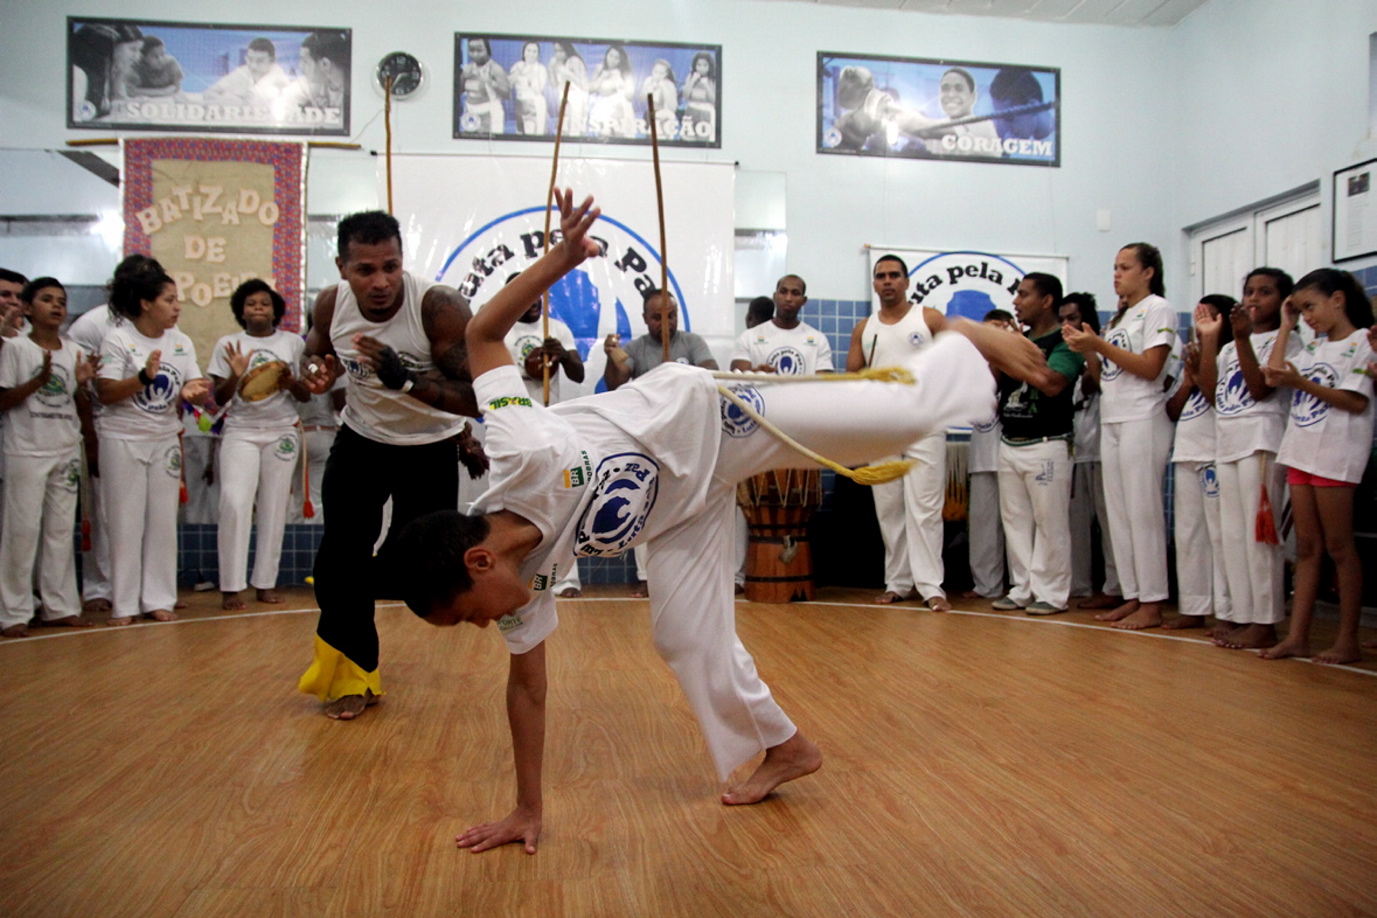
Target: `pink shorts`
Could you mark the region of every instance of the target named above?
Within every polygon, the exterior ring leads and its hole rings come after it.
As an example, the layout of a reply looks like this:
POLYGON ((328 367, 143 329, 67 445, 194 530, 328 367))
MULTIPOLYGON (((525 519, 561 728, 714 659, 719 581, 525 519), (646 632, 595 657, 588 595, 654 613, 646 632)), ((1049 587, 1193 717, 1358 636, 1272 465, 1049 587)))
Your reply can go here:
POLYGON ((1311 474, 1302 470, 1294 468, 1288 468, 1287 481, 1288 485, 1305 485, 1315 487, 1357 487, 1354 483, 1335 480, 1311 474))

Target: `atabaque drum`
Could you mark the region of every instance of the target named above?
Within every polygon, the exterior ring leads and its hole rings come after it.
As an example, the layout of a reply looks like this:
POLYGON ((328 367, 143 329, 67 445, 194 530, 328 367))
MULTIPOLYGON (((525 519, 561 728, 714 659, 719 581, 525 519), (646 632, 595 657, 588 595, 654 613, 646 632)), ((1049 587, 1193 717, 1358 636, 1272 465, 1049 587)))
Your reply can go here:
POLYGON ((814 594, 813 569, 807 526, 822 500, 821 471, 816 469, 778 469, 762 473, 739 483, 737 487, 737 500, 748 523, 748 547, 745 590, 746 598, 753 602, 780 603, 813 599, 814 594))

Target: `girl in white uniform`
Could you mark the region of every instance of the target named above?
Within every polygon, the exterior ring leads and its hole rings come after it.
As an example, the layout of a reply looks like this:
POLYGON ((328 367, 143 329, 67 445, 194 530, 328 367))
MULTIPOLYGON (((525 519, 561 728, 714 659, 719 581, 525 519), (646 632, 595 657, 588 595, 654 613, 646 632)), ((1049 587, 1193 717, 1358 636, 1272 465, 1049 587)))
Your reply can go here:
POLYGON ((1269 385, 1290 387, 1294 392, 1288 424, 1277 460, 1287 467, 1297 547, 1291 627, 1286 639, 1261 653, 1265 659, 1310 655, 1309 632, 1320 576, 1322 552, 1327 552, 1336 565, 1341 625, 1334 646, 1312 657, 1316 662, 1341 664, 1361 661, 1358 637, 1362 592, 1362 566, 1354 544, 1352 516, 1355 490, 1367 464, 1373 437, 1373 381, 1368 366, 1373 357, 1366 330, 1373 324, 1372 305, 1352 274, 1328 268, 1314 271, 1301 278, 1286 305, 1278 342, 1263 372, 1269 385), (1301 315, 1318 336, 1292 364, 1281 357, 1301 315))
POLYGON ((1162 498, 1165 469, 1174 431, 1166 413, 1164 383, 1168 358, 1177 336, 1177 315, 1163 295, 1162 260, 1157 247, 1137 242, 1120 249, 1114 264, 1114 287, 1123 305, 1103 337, 1067 325, 1063 332, 1072 350, 1101 358, 1101 452, 1105 495, 1114 554, 1125 603, 1095 617, 1124 629, 1150 628, 1162 624, 1161 605, 1168 597, 1165 520, 1162 498))
POLYGON ((86 402, 85 385, 95 375, 97 356, 84 354, 76 345, 58 336, 67 313, 65 288, 54 278, 44 276, 27 284, 20 295, 32 329, 28 335, 9 338, 0 350, 0 411, 4 412, 3 450, 6 460, 3 511, 4 540, 0 544, 0 633, 7 637, 27 636, 27 624, 34 614, 33 571, 41 540, 42 550, 38 581, 45 624, 82 628, 81 601, 76 584, 73 531, 80 477, 81 426, 77 402, 86 402))
POLYGON ((265 282, 257 279, 242 284, 231 297, 231 310, 244 331, 221 338, 215 346, 209 370, 218 404, 229 405, 220 450, 220 485, 218 547, 222 608, 237 611, 246 608, 239 594, 251 581, 260 602, 279 603, 283 600, 275 593, 283 535, 300 446, 297 413, 291 400, 306 401, 311 393, 290 372, 300 361, 305 344, 300 336, 277 328, 286 310, 285 299, 265 282), (237 390, 245 374, 274 361, 286 364, 280 389, 266 398, 247 403, 237 390), (252 579, 246 580, 247 557, 255 504, 258 522, 256 555, 252 579))
MULTIPOLYGON (((1220 333, 1222 320, 1197 315, 1197 328, 1201 343, 1200 388, 1207 394, 1213 393, 1216 412, 1217 472, 1219 482, 1225 575, 1230 598, 1229 614, 1209 633, 1217 645, 1232 649, 1268 647, 1276 642, 1275 625, 1284 619, 1283 564, 1282 546, 1257 541, 1256 526, 1264 484, 1279 528, 1284 498, 1284 472, 1275 460, 1284 431, 1290 392, 1279 392, 1265 382, 1261 370, 1278 341, 1281 305, 1294 286, 1290 276, 1276 268, 1257 268, 1245 278, 1243 301, 1229 316, 1234 340, 1220 349, 1216 360, 1214 344, 1220 333)), ((1287 360, 1301 349, 1294 336, 1283 345, 1287 360)))
POLYGON ((110 308, 124 319, 104 339, 96 386, 99 399, 106 407, 97 420, 104 477, 120 486, 106 488, 111 546, 113 609, 110 625, 128 625, 139 615, 158 621, 175 621, 177 550, 176 518, 181 470, 179 398, 197 406, 209 395, 209 381, 202 376, 191 339, 175 328, 180 310, 176 285, 156 261, 151 260, 112 281, 110 308))
MULTIPOLYGON (((1229 615, 1227 583, 1223 573, 1223 533, 1219 513, 1219 489, 1215 462, 1216 450, 1214 406, 1198 386, 1199 344, 1193 341, 1186 349, 1180 384, 1167 401, 1167 414, 1177 422, 1172 459, 1175 471, 1174 488, 1175 546, 1179 616, 1163 624, 1165 630, 1202 627, 1209 615, 1226 621, 1229 615)), ((1220 320, 1238 304, 1232 298, 1218 293, 1203 297, 1197 308, 1220 320)), ((1229 342, 1216 340, 1215 348, 1229 342)))

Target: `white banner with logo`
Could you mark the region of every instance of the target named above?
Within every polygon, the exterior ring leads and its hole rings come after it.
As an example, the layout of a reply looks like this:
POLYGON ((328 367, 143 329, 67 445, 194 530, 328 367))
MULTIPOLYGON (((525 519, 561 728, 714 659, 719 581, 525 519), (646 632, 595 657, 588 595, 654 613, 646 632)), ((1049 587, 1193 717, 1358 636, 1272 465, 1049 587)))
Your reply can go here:
MULTIPOLYGON (((979 321, 991 310, 1000 308, 1013 313, 1012 300, 1018 284, 1025 274, 1037 272, 1049 274, 1067 284, 1069 258, 1061 256, 1005 255, 972 251, 942 252, 926 249, 868 246, 869 266, 872 276, 877 259, 892 254, 903 259, 909 270, 910 284, 908 300, 947 315, 960 316, 979 321)), ((878 310, 878 300, 872 292, 872 311, 878 310)))
MULTIPOLYGON (((405 262, 410 272, 454 287, 469 298, 475 312, 513 276, 542 255, 546 197, 550 178, 550 160, 542 157, 479 157, 403 155, 393 157, 393 210, 402 227, 405 262)), ((587 368, 584 385, 561 382, 562 398, 594 392, 606 363, 601 339, 616 331, 626 340, 645 333, 641 292, 661 285, 661 252, 654 174, 650 162, 571 158, 560 163, 558 184, 573 188, 577 199, 592 193, 603 213, 593 232, 604 252, 558 283, 551 291, 551 315, 571 327, 587 368)), ((680 307, 680 329, 704 336, 723 367, 733 340, 734 169, 729 165, 667 163, 662 165, 670 290, 680 307)), ((379 164, 379 179, 385 201, 385 165, 379 164)), ((557 242, 558 211, 551 221, 552 236, 557 242)))

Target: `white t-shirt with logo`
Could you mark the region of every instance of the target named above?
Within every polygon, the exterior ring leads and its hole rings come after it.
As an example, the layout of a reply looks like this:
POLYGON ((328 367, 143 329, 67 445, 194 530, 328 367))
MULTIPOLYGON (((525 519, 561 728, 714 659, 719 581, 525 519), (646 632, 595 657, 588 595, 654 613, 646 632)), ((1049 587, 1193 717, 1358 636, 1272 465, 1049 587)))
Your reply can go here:
POLYGON ((18 405, 4 412, 3 451, 6 455, 40 457, 62 456, 77 447, 81 440, 80 423, 75 404, 76 390, 75 373, 77 362, 83 358, 83 351, 75 344, 64 339, 60 350, 49 352, 26 335, 7 339, 0 351, 0 388, 13 388, 31 380, 40 373, 45 353, 52 353, 51 374, 48 382, 18 405))
MULTIPOLYGON (((237 345, 249 360, 245 376, 260 366, 276 361, 286 363, 294 377, 300 373, 299 365, 304 349, 304 339, 290 332, 278 330, 269 336, 255 337, 244 331, 220 338, 216 343, 208 369, 211 376, 229 379, 233 374, 226 352, 228 346, 237 345)), ((275 429, 292 426, 299 420, 294 404, 295 400, 287 390, 280 390, 259 401, 245 402, 236 389, 226 416, 225 429, 229 431, 242 429, 251 430, 275 429)))
POLYGON ((752 367, 770 365, 779 375, 808 375, 834 369, 831 347, 827 336, 803 321, 791 329, 781 328, 770 321, 746 330, 737 338, 731 359, 748 361, 752 367))
MULTIPOLYGON (((1219 353, 1215 404, 1216 418, 1217 460, 1221 462, 1239 461, 1258 451, 1276 452, 1280 445, 1290 404, 1291 390, 1285 389, 1275 390, 1260 403, 1254 400, 1248 388, 1239 360, 1235 342, 1228 342, 1219 353)), ((1250 342, 1260 366, 1266 365, 1279 334, 1277 330, 1252 333, 1250 342)), ((1303 345, 1293 333, 1288 339, 1287 360, 1292 361, 1303 345)))
POLYGON ((970 473, 991 473, 999 471, 999 454, 1002 431, 1002 426, 997 412, 985 422, 973 424, 968 457, 968 468, 970 473))
MULTIPOLYGON (((525 372, 525 360, 530 353, 543 345, 543 319, 530 323, 517 321, 504 340, 531 397, 539 403, 544 404, 544 382, 542 376, 532 377, 525 372)), ((577 351, 577 345, 572 332, 566 324, 550 316, 549 323, 549 337, 555 338, 567 351, 577 351)), ((563 374, 558 363, 550 366, 550 404, 557 404, 560 396, 560 380, 563 374)))
POLYGON ((541 531, 541 542, 522 564, 522 575, 531 579, 532 602, 497 622, 512 653, 524 653, 543 641, 557 626, 553 588, 576 557, 616 556, 701 512, 707 500, 719 448, 721 416, 716 382, 707 370, 670 363, 609 393, 576 399, 546 408, 530 398, 515 366, 504 366, 483 374, 473 384, 486 426, 485 449, 491 463, 489 489, 474 503, 474 514, 509 510, 527 519, 541 531))
POLYGON ((1215 412, 1207 398, 1196 388, 1186 400, 1176 426, 1172 462, 1214 462, 1217 454, 1215 412))
POLYGON ((1343 410, 1300 390, 1293 390, 1289 421, 1277 456, 1280 463, 1317 476, 1356 484, 1361 481, 1371 451, 1374 425, 1374 385, 1365 365, 1374 358, 1367 342, 1367 329, 1358 329, 1346 338, 1334 341, 1319 337, 1305 348, 1294 363, 1304 377, 1325 387, 1358 393, 1367 397, 1365 409, 1358 413, 1343 410))
MULTIPOLYGON (((1166 400, 1165 379, 1170 371, 1170 360, 1164 361, 1163 366, 1156 378, 1148 380, 1125 371, 1106 357, 1102 360, 1101 385, 1101 423, 1116 423, 1150 418, 1160 411, 1166 400)), ((1178 342, 1178 316, 1168 301, 1154 294, 1149 295, 1125 312, 1114 327, 1106 330, 1105 338, 1108 343, 1136 354, 1142 354, 1155 347, 1166 345, 1169 349, 1178 342)))
POLYGON ((130 440, 153 440, 175 435, 183 428, 177 412, 181 389, 188 381, 202 377, 191 338, 175 328, 167 330, 158 338, 148 338, 139 333, 130 322, 126 321, 111 330, 102 343, 101 364, 98 376, 102 379, 123 380, 135 376, 144 368, 151 353, 156 350, 161 351, 160 369, 153 382, 130 397, 108 405, 96 419, 97 432, 102 437, 130 440))

